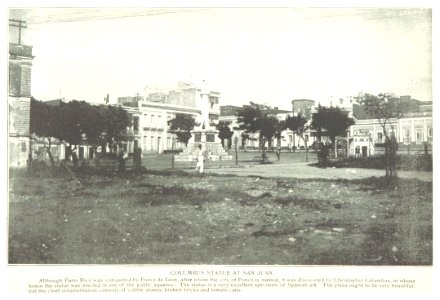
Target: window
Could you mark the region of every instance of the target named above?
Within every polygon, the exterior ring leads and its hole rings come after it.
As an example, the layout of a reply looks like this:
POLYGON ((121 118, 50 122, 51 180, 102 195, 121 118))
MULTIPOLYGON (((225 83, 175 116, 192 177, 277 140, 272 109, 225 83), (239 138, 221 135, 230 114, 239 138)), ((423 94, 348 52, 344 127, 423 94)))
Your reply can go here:
POLYGON ((157 126, 155 127, 163 128, 162 123, 162 117, 163 116, 159 115, 158 116, 157 126))
POLYGON ((139 118, 138 116, 134 116, 133 119, 133 130, 136 134, 139 130, 139 118))
POLYGON ((383 138, 383 133, 381 132, 377 132, 377 141, 381 142, 383 138))
POLYGON ((421 143, 423 140, 423 133, 422 128, 416 128, 416 143, 421 143))
POLYGON ((21 142, 21 148, 22 152, 26 152, 27 149, 26 142, 21 142))
POLYGON ((151 136, 151 142, 150 147, 151 145, 151 151, 154 151, 155 147, 154 146, 154 136, 151 136))
POLYGON ((432 138, 432 134, 433 132, 432 127, 428 127, 427 132, 427 136, 431 138, 432 138))
POLYGON ((143 139, 143 148, 142 146, 143 150, 145 150, 147 149, 147 136, 144 136, 143 139))
POLYGON ((410 129, 406 127, 403 130, 403 139, 405 144, 409 144, 410 142, 410 129))
POLYGON ((150 123, 151 127, 155 127, 154 121, 154 117, 156 116, 152 115, 151 115, 150 119, 150 123))

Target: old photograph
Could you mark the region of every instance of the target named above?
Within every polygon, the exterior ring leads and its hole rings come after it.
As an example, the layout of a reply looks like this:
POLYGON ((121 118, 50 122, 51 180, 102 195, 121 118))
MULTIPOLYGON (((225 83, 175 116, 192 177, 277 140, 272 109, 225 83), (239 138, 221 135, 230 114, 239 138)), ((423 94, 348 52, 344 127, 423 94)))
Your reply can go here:
POLYGON ((76 265, 349 266, 433 266, 433 220, 432 11, 428 8, 139 8, 9 8, 8 13, 8 212, 7 261, 9 265, 76 265))

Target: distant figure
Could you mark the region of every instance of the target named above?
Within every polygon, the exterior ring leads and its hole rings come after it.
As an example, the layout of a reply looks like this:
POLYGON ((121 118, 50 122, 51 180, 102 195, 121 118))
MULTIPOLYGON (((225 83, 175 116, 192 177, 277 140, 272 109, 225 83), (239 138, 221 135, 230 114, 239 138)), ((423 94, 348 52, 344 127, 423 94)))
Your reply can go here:
POLYGON ((281 149, 279 145, 276 151, 277 160, 280 161, 281 151, 281 149))
POLYGON ((124 152, 122 149, 119 153, 118 158, 118 171, 121 172, 125 171, 126 165, 125 161, 124 152))
POLYGON ((28 157, 27 161, 27 165, 29 168, 32 167, 33 163, 33 159, 32 154, 30 151, 28 157))
POLYGON ((326 164, 328 160, 329 154, 328 147, 326 145, 322 144, 319 145, 320 149, 318 153, 318 160, 319 164, 323 165, 327 165, 326 164))
POLYGON ((204 154, 202 150, 202 146, 203 145, 199 144, 198 149, 196 154, 196 158, 197 162, 195 171, 200 171, 198 172, 203 173, 204 167, 204 154))

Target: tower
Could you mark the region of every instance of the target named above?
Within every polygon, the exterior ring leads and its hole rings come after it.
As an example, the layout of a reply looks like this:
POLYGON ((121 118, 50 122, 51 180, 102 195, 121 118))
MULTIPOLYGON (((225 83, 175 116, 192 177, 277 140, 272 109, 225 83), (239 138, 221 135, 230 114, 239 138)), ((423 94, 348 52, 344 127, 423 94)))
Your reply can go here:
POLYGON ((31 73, 33 56, 32 55, 32 47, 21 44, 21 29, 25 28, 24 21, 10 20, 10 26, 19 27, 18 43, 9 42, 9 87, 8 91, 9 123, 8 134, 9 132, 9 167, 25 167, 30 151, 31 146, 30 125, 30 111, 31 89, 31 73))

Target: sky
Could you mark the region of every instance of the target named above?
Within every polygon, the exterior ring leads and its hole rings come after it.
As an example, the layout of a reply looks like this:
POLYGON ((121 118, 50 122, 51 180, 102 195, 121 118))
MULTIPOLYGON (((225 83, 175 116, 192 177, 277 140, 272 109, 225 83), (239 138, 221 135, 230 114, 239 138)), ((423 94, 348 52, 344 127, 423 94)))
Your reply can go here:
MULTIPOLYGON (((306 98, 324 103, 330 97, 354 96, 361 92, 374 93, 389 92, 398 95, 410 95, 415 99, 432 101, 431 11, 427 9, 340 8, 168 8, 107 9, 103 8, 37 9, 11 9, 9 17, 27 21, 27 28, 23 30, 22 42, 33 47, 32 95, 37 99, 48 100, 62 97, 100 103, 108 93, 115 104, 117 97, 142 95, 166 83, 179 81, 207 82, 212 89, 221 93, 221 105, 242 105, 252 101, 290 110, 291 100, 306 98)), ((16 42, 17 34, 16 27, 10 30, 10 41, 16 42)))

